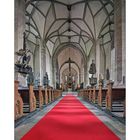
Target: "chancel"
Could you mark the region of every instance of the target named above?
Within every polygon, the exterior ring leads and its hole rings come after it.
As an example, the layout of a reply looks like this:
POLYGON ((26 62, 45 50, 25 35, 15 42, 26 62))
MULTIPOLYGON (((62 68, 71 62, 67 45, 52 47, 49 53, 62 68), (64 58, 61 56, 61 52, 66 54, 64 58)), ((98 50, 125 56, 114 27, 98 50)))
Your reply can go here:
POLYGON ((125 70, 125 13, 125 0, 15 0, 15 59, 15 82, 14 80, 15 88, 15 99, 14 103, 15 107, 15 139, 18 140, 125 140, 125 134, 126 106, 125 79, 126 75, 125 70))

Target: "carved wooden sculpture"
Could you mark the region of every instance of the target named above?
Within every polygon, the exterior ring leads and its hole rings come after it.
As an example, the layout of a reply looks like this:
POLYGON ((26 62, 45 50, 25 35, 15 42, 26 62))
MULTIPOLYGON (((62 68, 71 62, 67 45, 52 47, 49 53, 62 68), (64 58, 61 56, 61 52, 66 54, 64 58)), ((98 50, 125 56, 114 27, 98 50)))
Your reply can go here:
POLYGON ((52 100, 52 95, 51 88, 48 89, 49 93, 49 102, 53 101, 52 100))
POLYGON ((45 88, 45 105, 49 104, 48 103, 48 88, 45 88))
POLYGON ((93 95, 92 102, 95 103, 96 101, 96 87, 94 85, 93 90, 93 95))
POLYGON ((30 112, 34 111, 35 109, 36 111, 36 100, 33 90, 33 85, 29 85, 29 100, 30 108, 30 112))
POLYGON ((43 105, 43 97, 42 90, 42 86, 39 86, 39 107, 40 109, 43 105))
POLYGON ((22 115, 23 117, 23 102, 21 97, 18 91, 18 86, 19 82, 17 81, 15 81, 15 90, 14 88, 15 92, 15 100, 14 104, 15 108, 15 120, 21 117, 22 115))
POLYGON ((107 85, 107 89, 106 102, 106 109, 110 110, 111 112, 112 108, 112 88, 113 84, 110 80, 107 85))

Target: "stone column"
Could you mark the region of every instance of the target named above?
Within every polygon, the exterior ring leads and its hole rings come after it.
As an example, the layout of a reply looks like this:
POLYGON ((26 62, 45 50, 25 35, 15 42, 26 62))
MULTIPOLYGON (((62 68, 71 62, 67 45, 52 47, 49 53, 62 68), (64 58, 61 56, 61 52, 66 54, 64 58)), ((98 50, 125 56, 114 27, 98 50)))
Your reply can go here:
POLYGON ((123 25, 124 19, 124 15, 122 10, 124 6, 124 0, 115 0, 114 3, 114 27, 115 31, 114 34, 114 38, 115 54, 115 77, 116 75, 115 82, 117 83, 113 83, 118 85, 122 84, 123 78, 123 69, 124 69, 123 65, 126 65, 123 62, 123 53, 125 53, 125 51, 122 51, 124 47, 125 43, 124 45, 124 23, 123 25))
POLYGON ((123 85, 124 85, 127 83, 125 82, 126 78, 126 32, 125 27, 126 23, 126 19, 125 16, 126 18, 125 9, 125 3, 126 5, 125 0, 122 0, 122 71, 123 81, 123 85))
POLYGON ((81 72, 79 72, 78 83, 79 85, 81 82, 81 72))
POLYGON ((53 87, 56 88, 56 59, 54 58, 52 58, 52 79, 53 87))
MULTIPOLYGON (((15 20, 14 18, 15 23, 14 34, 15 32, 14 37, 14 51, 17 52, 18 50, 23 48, 23 34, 25 31, 25 0, 15 0, 15 20)), ((25 78, 16 72, 15 71, 14 79, 20 81, 19 85, 21 85, 25 86, 26 84, 26 78, 25 78)), ((19 58, 17 55, 14 55, 14 63, 16 63, 19 58)))
POLYGON ((88 73, 87 64, 85 64, 84 69, 84 87, 86 87, 88 83, 89 77, 88 78, 88 73))
MULTIPOLYGON (((23 48, 23 34, 25 30, 25 0, 15 0, 15 20, 14 18, 15 24, 15 28, 13 29, 15 29, 14 33, 15 32, 14 38, 15 42, 14 40, 15 45, 14 43, 14 48, 15 52, 18 51, 18 50, 23 48)), ((16 62, 18 58, 17 57, 15 54, 15 62, 16 62)))
POLYGON ((99 80, 100 68, 100 43, 99 38, 96 42, 96 72, 97 82, 99 80))
POLYGON ((46 52, 43 46, 43 40, 40 39, 39 42, 39 66, 40 80, 40 85, 43 85, 43 77, 46 71, 46 59, 45 61, 46 56, 45 58, 46 52))
POLYGON ((34 56, 33 63, 34 67, 33 65, 35 77, 36 78, 38 79, 39 77, 39 73, 40 69, 39 64, 39 40, 37 36, 36 39, 36 44, 34 52, 34 56))
MULTIPOLYGON (((46 48, 45 50, 44 45, 41 50, 41 60, 43 61, 41 61, 42 75, 42 82, 43 80, 43 76, 45 75, 46 71, 46 48)), ((50 80, 50 77, 49 78, 50 80)))

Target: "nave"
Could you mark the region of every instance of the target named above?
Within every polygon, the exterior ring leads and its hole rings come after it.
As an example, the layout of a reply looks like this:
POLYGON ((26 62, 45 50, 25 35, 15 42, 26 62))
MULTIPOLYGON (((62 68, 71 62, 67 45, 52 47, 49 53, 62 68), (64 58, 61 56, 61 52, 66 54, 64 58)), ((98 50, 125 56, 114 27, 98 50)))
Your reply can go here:
POLYGON ((15 136, 17 140, 21 139, 26 140, 48 140, 59 139, 64 140, 68 139, 75 140, 93 140, 104 139, 106 140, 125 139, 126 99, 126 79, 125 52, 126 48, 125 43, 125 0, 15 0, 15 34, 14 57, 14 83, 15 87, 14 98, 14 108, 15 136), (63 109, 57 110, 61 104, 63 109), (69 93, 70 93, 76 96, 66 95, 69 93), (78 107, 74 104, 79 104, 78 107))
POLYGON ((101 140, 105 139, 112 140, 120 140, 118 139, 124 140, 125 138, 125 125, 119 121, 115 118, 112 117, 108 114, 100 110, 92 104, 83 100, 83 99, 79 97, 75 94, 68 93, 57 100, 48 106, 31 117, 24 121, 18 126, 15 128, 16 140, 32 140, 30 139, 39 140, 47 140, 45 139, 54 140, 60 140, 65 139, 69 140, 73 139, 80 140, 101 140))

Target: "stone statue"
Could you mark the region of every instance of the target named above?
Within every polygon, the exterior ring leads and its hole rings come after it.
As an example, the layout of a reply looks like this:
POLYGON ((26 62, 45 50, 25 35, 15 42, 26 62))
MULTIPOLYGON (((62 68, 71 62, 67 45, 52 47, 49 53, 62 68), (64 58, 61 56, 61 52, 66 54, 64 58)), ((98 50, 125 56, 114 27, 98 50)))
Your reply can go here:
POLYGON ((106 70, 106 79, 109 80, 110 78, 110 73, 108 67, 106 70))
POLYGON ((83 89, 84 87, 84 83, 80 83, 80 89, 83 89))
POLYGON ((94 77, 94 75, 96 72, 96 66, 94 62, 94 60, 92 60, 92 62, 90 66, 89 73, 89 74, 93 74, 92 75, 90 79, 89 77, 90 85, 93 86, 97 83, 97 78, 94 77))
POLYGON ((34 85, 34 76, 33 72, 31 72, 28 74, 27 81, 28 87, 30 85, 34 85))
POLYGON ((49 85, 49 81, 47 72, 46 72, 43 78, 43 83, 44 87, 47 87, 49 85))
POLYGON ((28 55, 28 56, 25 54, 22 59, 22 63, 24 66, 25 67, 28 65, 31 58, 31 55, 28 55))
POLYGON ((59 83, 56 82, 56 89, 60 89, 59 83))
POLYGON ((95 74, 96 72, 96 66, 94 62, 94 60, 92 60, 92 62, 90 66, 89 73, 91 74, 95 74))
POLYGON ((23 49, 21 49, 15 53, 16 55, 20 57, 19 59, 15 64, 15 71, 20 73, 26 76, 26 74, 30 74, 32 71, 32 69, 30 65, 29 64, 31 57, 31 55, 27 53, 31 53, 31 51, 27 49, 26 48, 26 35, 24 32, 23 40, 24 38, 23 45, 23 49))

